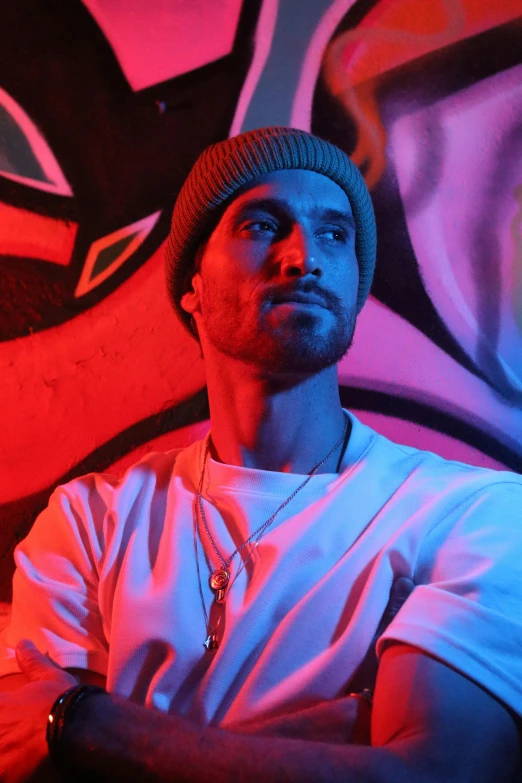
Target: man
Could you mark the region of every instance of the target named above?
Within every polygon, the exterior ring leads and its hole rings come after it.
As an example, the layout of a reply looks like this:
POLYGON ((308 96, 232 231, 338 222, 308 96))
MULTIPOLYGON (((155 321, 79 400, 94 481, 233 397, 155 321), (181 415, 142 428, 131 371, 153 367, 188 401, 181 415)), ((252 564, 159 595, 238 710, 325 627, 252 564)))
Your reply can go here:
POLYGON ((522 478, 513 474, 473 468, 390 442, 365 427, 340 406, 335 365, 351 344, 356 316, 368 295, 375 258, 375 228, 370 198, 358 171, 340 149, 295 129, 273 128, 254 131, 210 147, 197 161, 177 200, 167 251, 167 284, 175 309, 200 342, 206 366, 211 416, 211 435, 183 451, 149 455, 118 481, 108 476, 88 475, 59 489, 16 553, 12 622, 2 637, 0 716, 1 780, 38 779, 51 769, 45 731, 54 764, 77 779, 82 768, 90 779, 181 781, 397 781, 498 783, 514 780, 520 758, 517 720, 522 712, 522 598, 522 478), (363 728, 373 687, 371 658, 376 637, 379 666, 368 735, 363 728), (109 693, 77 687, 79 682, 106 686, 109 693), (395 607, 388 602, 393 585, 401 585, 395 607), (394 618, 412 583, 416 585, 394 618))

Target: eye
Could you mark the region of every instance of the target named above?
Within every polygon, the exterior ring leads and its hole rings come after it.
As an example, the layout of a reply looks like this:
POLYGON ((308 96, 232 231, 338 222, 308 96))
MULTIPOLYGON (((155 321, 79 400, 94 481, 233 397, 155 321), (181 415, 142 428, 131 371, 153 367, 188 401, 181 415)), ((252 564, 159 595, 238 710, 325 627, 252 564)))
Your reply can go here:
POLYGON ((254 234, 272 234, 277 233, 278 227, 274 221, 266 219, 260 219, 256 220, 250 220, 242 226, 242 230, 254 234))
POLYGON ((337 243, 346 243, 348 240, 348 232, 344 228, 333 226, 328 226, 320 229, 317 233, 319 236, 327 240, 337 243))

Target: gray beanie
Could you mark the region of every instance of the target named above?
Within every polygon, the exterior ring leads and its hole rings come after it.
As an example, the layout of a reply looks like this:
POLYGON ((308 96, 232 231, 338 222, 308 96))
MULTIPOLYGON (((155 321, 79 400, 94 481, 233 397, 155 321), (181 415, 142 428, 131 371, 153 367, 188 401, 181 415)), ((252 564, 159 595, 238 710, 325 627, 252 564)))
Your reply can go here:
POLYGON ((357 302, 357 313, 361 309, 369 293, 374 272, 376 253, 376 228, 372 202, 363 178, 358 169, 346 154, 334 145, 302 130, 285 127, 270 127, 250 131, 212 145, 200 154, 181 189, 174 206, 171 229, 166 248, 166 270, 168 294, 176 312, 190 332, 190 316, 180 305, 187 271, 193 266, 196 249, 206 237, 217 211, 238 190, 261 175, 281 170, 304 169, 323 174, 338 184, 348 196, 356 227, 355 248, 359 269, 359 284, 357 302))

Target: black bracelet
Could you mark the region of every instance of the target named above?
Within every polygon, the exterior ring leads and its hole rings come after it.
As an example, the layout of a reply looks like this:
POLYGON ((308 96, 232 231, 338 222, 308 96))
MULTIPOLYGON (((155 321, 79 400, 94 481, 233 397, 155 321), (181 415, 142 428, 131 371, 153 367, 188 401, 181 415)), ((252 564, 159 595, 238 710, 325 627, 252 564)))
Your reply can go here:
POLYGON ((82 775, 82 771, 72 763, 63 735, 65 722, 70 722, 74 715, 78 704, 87 697, 97 694, 107 694, 106 690, 98 686, 85 684, 81 684, 72 687, 60 695, 54 703, 48 717, 46 735, 50 758, 63 780, 88 780, 90 776, 82 775))

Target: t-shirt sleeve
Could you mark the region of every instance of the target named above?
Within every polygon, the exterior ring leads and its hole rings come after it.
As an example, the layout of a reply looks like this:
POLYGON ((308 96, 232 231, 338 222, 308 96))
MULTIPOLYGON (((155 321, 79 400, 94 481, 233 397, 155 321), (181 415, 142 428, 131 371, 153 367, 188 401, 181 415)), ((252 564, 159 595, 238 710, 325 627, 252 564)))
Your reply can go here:
POLYGON ((387 641, 392 640, 408 643, 432 655, 476 682, 521 716, 522 709, 522 483, 514 481, 495 484, 481 490, 464 501, 432 530, 420 548, 415 575, 416 588, 378 641, 376 653, 381 654, 387 641))
POLYGON ((16 566, 13 582, 13 597, 10 623, 0 635, 0 676, 20 671, 15 656, 15 646, 21 638, 29 639, 61 667, 79 667, 106 674, 108 658, 108 647, 98 603, 98 577, 103 548, 101 529, 106 508, 100 486, 109 487, 101 478, 93 474, 56 489, 46 509, 39 515, 27 537, 16 547, 14 555, 16 566))

